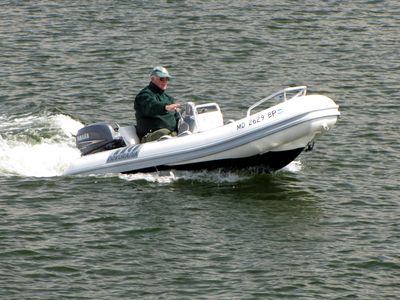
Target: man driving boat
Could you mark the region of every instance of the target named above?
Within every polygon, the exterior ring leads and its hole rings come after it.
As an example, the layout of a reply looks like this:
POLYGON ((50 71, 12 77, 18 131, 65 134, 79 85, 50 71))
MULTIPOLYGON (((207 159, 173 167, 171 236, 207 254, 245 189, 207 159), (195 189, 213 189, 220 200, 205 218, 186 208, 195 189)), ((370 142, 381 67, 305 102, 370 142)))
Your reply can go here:
POLYGON ((136 124, 137 133, 142 143, 148 142, 156 140, 165 135, 176 136, 177 132, 177 119, 176 112, 179 106, 180 105, 175 103, 175 99, 166 93, 171 76, 166 68, 161 66, 157 66, 150 72, 150 81, 149 85, 140 91, 135 98, 134 105, 136 119, 137 125, 136 124))

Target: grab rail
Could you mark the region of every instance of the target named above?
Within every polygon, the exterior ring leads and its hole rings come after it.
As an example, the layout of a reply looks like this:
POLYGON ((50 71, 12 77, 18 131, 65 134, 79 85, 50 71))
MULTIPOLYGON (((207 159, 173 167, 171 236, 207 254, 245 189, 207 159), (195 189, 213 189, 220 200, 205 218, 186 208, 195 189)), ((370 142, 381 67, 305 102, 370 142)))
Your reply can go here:
POLYGON ((295 87, 289 87, 279 91, 267 97, 260 100, 251 106, 249 108, 247 112, 247 117, 249 117, 252 110, 264 102, 271 99, 283 94, 283 101, 287 101, 287 93, 289 92, 293 92, 298 90, 300 92, 289 98, 292 99, 301 96, 305 96, 307 88, 307 86, 297 86, 295 87))

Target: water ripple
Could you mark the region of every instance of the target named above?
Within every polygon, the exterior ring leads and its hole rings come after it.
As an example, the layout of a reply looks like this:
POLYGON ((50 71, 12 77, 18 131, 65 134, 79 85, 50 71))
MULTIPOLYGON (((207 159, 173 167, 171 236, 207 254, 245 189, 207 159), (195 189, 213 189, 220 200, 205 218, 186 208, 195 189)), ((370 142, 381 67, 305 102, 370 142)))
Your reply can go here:
POLYGON ((150 5, 142 1, 70 1, 66 3, 42 0, 33 3, 25 1, 2 1, 0 12, 0 103, 0 295, 8 299, 270 299, 396 299, 399 293, 399 188, 398 103, 399 93, 398 70, 399 4, 395 1, 304 1, 295 5, 290 1, 166 1, 150 5), (133 123, 133 96, 147 83, 149 70, 157 64, 166 65, 173 75, 170 91, 180 101, 219 101, 225 118, 239 119, 253 102, 293 82, 308 85, 310 93, 322 93, 334 99, 340 106, 342 116, 334 130, 321 138, 312 152, 303 154, 293 166, 275 174, 204 172, 184 172, 93 177, 56 177, 69 157, 73 157, 73 132, 85 123, 115 119, 122 125, 133 123))

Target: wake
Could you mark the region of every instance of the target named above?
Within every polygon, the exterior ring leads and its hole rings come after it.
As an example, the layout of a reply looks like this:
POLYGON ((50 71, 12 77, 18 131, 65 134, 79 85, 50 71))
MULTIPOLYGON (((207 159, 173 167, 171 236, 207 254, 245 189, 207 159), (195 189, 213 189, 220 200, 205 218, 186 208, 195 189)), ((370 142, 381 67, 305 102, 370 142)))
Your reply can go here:
POLYGON ((61 175, 70 162, 80 156, 79 152, 75 147, 74 134, 84 125, 70 117, 62 114, 50 115, 34 116, 30 115, 15 117, 0 116, 0 174, 3 176, 16 176, 48 177, 61 175))

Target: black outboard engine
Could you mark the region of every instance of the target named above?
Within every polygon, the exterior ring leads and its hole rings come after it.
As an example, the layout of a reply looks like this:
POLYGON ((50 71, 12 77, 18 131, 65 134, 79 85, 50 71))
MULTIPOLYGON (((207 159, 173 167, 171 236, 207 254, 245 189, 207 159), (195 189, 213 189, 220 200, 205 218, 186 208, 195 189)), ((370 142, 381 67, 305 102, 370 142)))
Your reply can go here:
POLYGON ((85 126, 78 131, 76 137, 76 145, 79 150, 83 156, 99 152, 113 149, 125 146, 125 142, 118 132, 119 127, 116 123, 114 126, 104 122, 100 122, 85 126))

